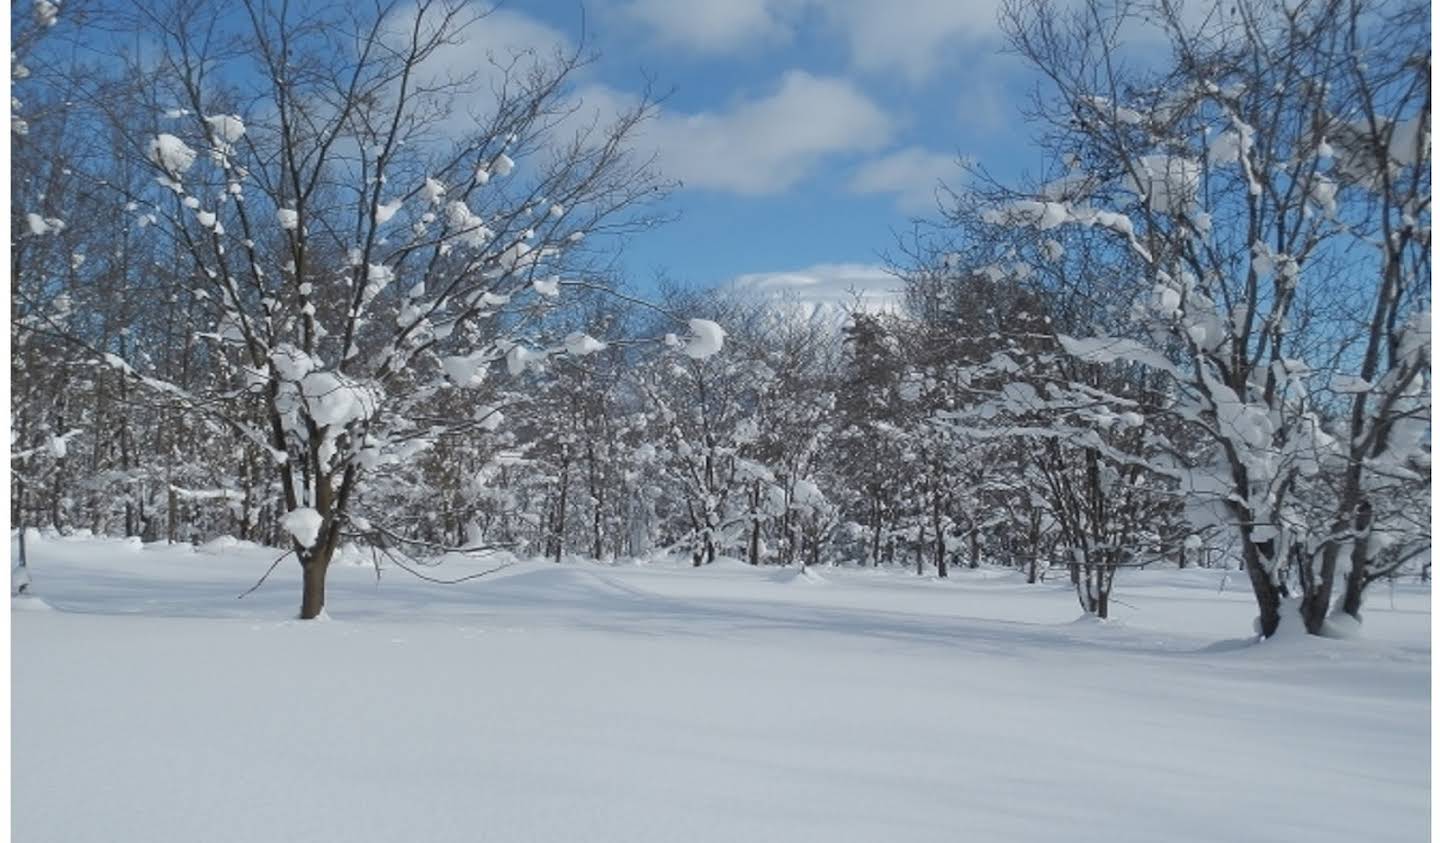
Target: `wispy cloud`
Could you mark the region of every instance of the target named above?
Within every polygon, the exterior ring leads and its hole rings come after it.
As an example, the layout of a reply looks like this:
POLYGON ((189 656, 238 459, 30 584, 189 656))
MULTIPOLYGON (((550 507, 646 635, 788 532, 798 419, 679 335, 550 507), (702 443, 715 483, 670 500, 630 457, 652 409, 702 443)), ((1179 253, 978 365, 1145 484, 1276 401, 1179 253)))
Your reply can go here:
POLYGON ((620 7, 625 14, 644 23, 665 43, 671 46, 711 54, 741 52, 759 46, 772 46, 790 40, 792 32, 787 16, 788 8, 800 5, 786 0, 689 0, 683 3, 672 0, 632 0, 620 7))
POLYGON ((957 44, 996 36, 999 0, 840 0, 632 0, 621 7, 626 15, 645 24, 664 44, 708 54, 741 52, 788 42, 800 26, 816 21, 838 33, 847 45, 852 66, 867 73, 898 74, 915 83, 930 77, 944 64, 958 60, 957 44))
POLYGON ((743 274, 732 280, 731 285, 736 291, 772 297, 777 304, 788 304, 809 318, 837 318, 853 309, 874 312, 892 309, 898 306, 903 290, 903 283, 884 265, 859 263, 822 263, 794 270, 743 274))
MULTIPOLYGON (((714 108, 691 113, 665 108, 641 128, 633 141, 640 154, 654 153, 664 174, 690 187, 748 195, 770 195, 790 189, 838 154, 872 152, 890 141, 894 122, 886 112, 850 81, 793 70, 780 75, 770 90, 714 108)), ((484 109, 484 92, 502 79, 501 67, 518 56, 522 69, 527 62, 545 61, 574 46, 564 33, 522 14, 501 9, 493 12, 469 29, 466 43, 441 49, 427 64, 432 72, 458 76, 476 74, 479 78, 480 101, 460 104, 461 108, 450 120, 457 132, 471 125, 466 106, 484 109)), ((598 117, 602 123, 637 102, 635 94, 583 78, 575 96, 583 105, 557 128, 557 138, 572 126, 577 130, 598 117)))
POLYGON ((857 169, 847 186, 853 193, 869 195, 893 195, 899 209, 907 213, 918 214, 936 211, 939 199, 938 192, 942 182, 954 183, 961 173, 958 156, 934 152, 918 147, 908 147, 867 162, 857 169))
POLYGON ((876 150, 892 138, 892 118, 850 82, 792 70, 783 76, 776 91, 757 98, 738 101, 723 109, 692 114, 664 112, 641 134, 641 141, 658 149, 661 167, 667 175, 680 179, 688 186, 751 195, 771 194, 787 190, 814 172, 820 163, 839 154, 876 150))

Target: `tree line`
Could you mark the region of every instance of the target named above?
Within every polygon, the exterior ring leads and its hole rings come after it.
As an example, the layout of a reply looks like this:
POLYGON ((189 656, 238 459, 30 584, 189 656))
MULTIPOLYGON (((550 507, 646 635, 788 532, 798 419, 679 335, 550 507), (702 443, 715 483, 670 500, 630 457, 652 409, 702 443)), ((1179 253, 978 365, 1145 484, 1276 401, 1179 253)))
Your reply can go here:
POLYGON ((649 289, 615 270, 615 245, 659 222, 670 184, 634 142, 657 103, 644 95, 622 114, 594 115, 572 93, 588 52, 494 51, 483 69, 460 76, 443 59, 487 14, 459 0, 355 7, 177 0, 120 10, 40 3, 12 11, 12 524, 190 542, 227 534, 289 550, 305 571, 301 616, 319 616, 330 562, 347 554, 407 561, 500 548, 556 560, 685 554, 697 567, 730 556, 752 564, 901 566, 945 578, 953 566, 1013 566, 1028 578, 1067 577, 1085 611, 1106 617, 1117 570, 1148 565, 1238 565, 1248 573, 1265 637, 1287 616, 1317 635, 1359 618, 1367 585, 1429 564, 1430 33, 1424 4, 1243 1, 1196 14, 1173 3, 1012 1, 1001 14, 1009 44, 1042 79, 1025 111, 1045 163, 1041 173, 1007 182, 971 165, 896 245, 894 301, 818 314, 788 299, 667 282, 649 289))

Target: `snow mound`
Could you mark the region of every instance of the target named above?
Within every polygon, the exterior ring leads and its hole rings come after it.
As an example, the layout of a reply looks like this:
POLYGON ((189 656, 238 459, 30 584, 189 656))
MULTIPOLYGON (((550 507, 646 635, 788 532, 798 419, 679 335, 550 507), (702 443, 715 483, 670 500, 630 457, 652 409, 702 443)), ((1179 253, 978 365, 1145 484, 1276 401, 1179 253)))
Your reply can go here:
POLYGON ((40 598, 31 594, 12 595, 12 611, 27 612, 49 612, 55 610, 47 602, 40 598))
POLYGON ((202 544, 195 548, 196 552, 211 555, 224 555, 237 550, 250 550, 260 548, 256 543, 242 540, 230 535, 225 535, 213 539, 202 544))
POLYGON ((1087 612, 1081 615, 1071 622, 1070 627, 1114 628, 1123 627, 1123 623, 1114 618, 1101 618, 1095 614, 1087 612))
POLYGON ((828 583, 826 578, 808 567, 792 568, 788 567, 770 574, 769 579, 773 582, 784 584, 821 585, 828 583))
POLYGON ((1354 616, 1344 612, 1339 612, 1331 615, 1326 619, 1323 629, 1323 633, 1326 637, 1351 640, 1365 637, 1362 621, 1354 616))

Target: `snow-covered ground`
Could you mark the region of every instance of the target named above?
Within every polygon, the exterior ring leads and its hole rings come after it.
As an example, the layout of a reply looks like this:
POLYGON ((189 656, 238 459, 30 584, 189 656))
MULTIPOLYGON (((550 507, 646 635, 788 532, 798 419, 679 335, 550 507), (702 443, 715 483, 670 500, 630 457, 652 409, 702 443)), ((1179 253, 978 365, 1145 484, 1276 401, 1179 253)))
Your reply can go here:
MULTIPOLYGON (((288 559, 259 591, 239 601, 276 554, 256 547, 171 548, 92 539, 46 539, 29 547, 36 600, 13 600, 13 839, 137 843, 249 841, 1030 841, 1409 841, 1429 839, 1430 590, 1411 583, 1374 594, 1362 640, 1286 638, 1253 647, 1243 640, 1254 612, 1242 578, 1213 571, 1122 572, 1116 624, 1077 623, 1077 603, 1066 584, 1028 585, 1008 572, 958 570, 949 582, 896 571, 826 570, 815 576, 724 562, 708 567, 523 563, 465 585, 441 586, 353 565, 333 570, 327 622, 294 622, 299 572, 288 559)), ((438 572, 454 577, 478 566, 460 561, 438 572)))

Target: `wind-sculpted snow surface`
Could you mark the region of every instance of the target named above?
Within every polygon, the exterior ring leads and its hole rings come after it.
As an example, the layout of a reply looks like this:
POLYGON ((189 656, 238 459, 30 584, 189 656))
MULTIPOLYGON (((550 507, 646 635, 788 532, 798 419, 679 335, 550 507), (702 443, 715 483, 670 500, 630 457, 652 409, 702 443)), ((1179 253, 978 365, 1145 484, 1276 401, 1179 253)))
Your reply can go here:
MULTIPOLYGON (((1127 841, 1410 841, 1428 836, 1429 588, 1407 584, 1371 602, 1360 641, 1290 636, 1263 645, 1219 640, 1255 611, 1238 571, 1126 571, 1118 623, 1078 623, 1069 582, 1029 585, 1012 572, 956 570, 948 582, 876 569, 760 570, 727 559, 697 570, 686 560, 623 565, 522 563, 459 587, 428 584, 343 557, 332 574, 335 616, 327 623, 292 622, 296 566, 288 559, 257 592, 237 601, 278 552, 232 541, 176 549, 115 540, 35 538, 29 546, 34 595, 13 602, 13 836, 22 841, 432 841, 1127 841)), ((454 578, 502 560, 455 560, 439 570, 454 578)))

